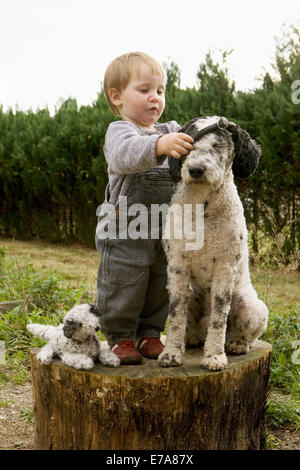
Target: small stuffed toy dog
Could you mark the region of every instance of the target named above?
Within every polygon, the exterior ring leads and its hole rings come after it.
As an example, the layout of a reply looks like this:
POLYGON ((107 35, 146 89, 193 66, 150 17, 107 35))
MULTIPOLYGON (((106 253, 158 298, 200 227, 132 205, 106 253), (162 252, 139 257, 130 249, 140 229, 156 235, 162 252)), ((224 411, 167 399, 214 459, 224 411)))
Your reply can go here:
POLYGON ((43 364, 50 364, 54 357, 59 357, 65 365, 78 369, 92 369, 94 365, 94 361, 98 359, 102 364, 114 367, 119 366, 120 361, 117 355, 102 346, 96 334, 99 329, 99 321, 97 308, 93 304, 86 304, 76 305, 64 316, 64 323, 56 327, 48 325, 28 323, 27 328, 29 332, 49 342, 41 349, 37 355, 37 359, 43 364))

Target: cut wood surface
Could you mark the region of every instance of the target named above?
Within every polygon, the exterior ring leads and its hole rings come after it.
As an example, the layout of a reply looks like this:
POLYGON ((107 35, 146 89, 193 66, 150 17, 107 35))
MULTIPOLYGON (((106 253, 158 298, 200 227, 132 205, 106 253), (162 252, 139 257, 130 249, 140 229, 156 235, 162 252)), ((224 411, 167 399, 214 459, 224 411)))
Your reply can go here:
POLYGON ((258 340, 256 345, 246 356, 228 356, 229 363, 225 370, 216 372, 207 371, 199 365, 203 352, 198 349, 186 350, 183 366, 174 368, 160 368, 156 361, 143 358, 143 364, 111 368, 98 364, 90 371, 76 370, 64 365, 58 360, 47 366, 39 363, 36 358, 37 348, 31 351, 33 391, 35 414, 35 449, 76 449, 137 450, 141 449, 156 450, 261 449, 264 438, 264 417, 270 368, 271 345, 258 340))

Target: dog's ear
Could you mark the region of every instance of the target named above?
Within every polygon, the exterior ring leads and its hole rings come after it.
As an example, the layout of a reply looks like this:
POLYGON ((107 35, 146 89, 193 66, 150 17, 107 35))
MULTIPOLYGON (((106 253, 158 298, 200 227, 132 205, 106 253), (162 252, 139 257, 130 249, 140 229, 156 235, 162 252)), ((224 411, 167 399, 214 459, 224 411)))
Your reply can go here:
POLYGON ((235 177, 245 179, 252 175, 256 170, 258 166, 261 155, 261 151, 258 145, 250 136, 247 131, 246 131, 237 125, 233 123, 228 126, 227 130, 231 133, 235 148, 235 154, 232 166, 232 170, 235 177))
POLYGON ((91 303, 89 303, 90 308, 90 312, 97 316, 101 315, 100 314, 98 309, 96 305, 91 303))
POLYGON ((173 182, 178 183, 181 179, 181 170, 183 161, 183 157, 182 157, 178 159, 168 156, 168 159, 169 171, 173 182))
MULTIPOLYGON (((181 158, 177 159, 170 156, 168 156, 168 161, 169 169, 172 180, 176 183, 178 183, 181 179, 181 171, 182 165, 185 160, 186 156, 182 156, 181 158)), ((179 134, 181 132, 189 135, 194 138, 198 131, 198 129, 195 125, 195 124, 199 119, 199 117, 188 122, 185 126, 178 130, 179 134)))

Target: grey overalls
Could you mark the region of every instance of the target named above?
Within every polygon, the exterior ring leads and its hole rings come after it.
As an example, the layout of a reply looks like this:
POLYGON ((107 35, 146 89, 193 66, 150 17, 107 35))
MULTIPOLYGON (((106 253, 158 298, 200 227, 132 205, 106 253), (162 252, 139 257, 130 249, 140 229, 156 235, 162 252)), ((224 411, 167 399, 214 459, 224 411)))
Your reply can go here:
MULTIPOLYGON (((168 313, 168 293, 166 287, 167 279, 165 255, 163 251, 161 239, 113 239, 100 240, 96 235, 96 247, 101 256, 101 260, 98 272, 98 279, 97 288, 101 330, 107 338, 109 344, 114 344, 126 339, 133 339, 148 336, 158 338, 164 329, 168 313)), ((142 173, 135 174, 126 194, 128 207, 135 203, 142 203, 148 208, 149 218, 151 213, 151 204, 169 204, 171 197, 175 190, 175 185, 170 176, 168 168, 155 167, 142 173)), ((160 217, 159 227, 160 233, 162 221, 160 217)))

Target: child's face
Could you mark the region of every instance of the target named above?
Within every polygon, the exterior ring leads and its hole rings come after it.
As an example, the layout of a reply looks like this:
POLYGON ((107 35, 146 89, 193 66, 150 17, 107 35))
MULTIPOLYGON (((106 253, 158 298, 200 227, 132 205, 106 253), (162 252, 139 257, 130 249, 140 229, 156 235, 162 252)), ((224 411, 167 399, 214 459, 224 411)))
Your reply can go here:
POLYGON ((137 124, 139 127, 150 130, 154 130, 153 123, 159 119, 165 107, 165 79, 159 75, 154 75, 149 66, 145 64, 141 64, 140 73, 138 74, 134 72, 128 85, 118 96, 116 104, 123 119, 137 124))

